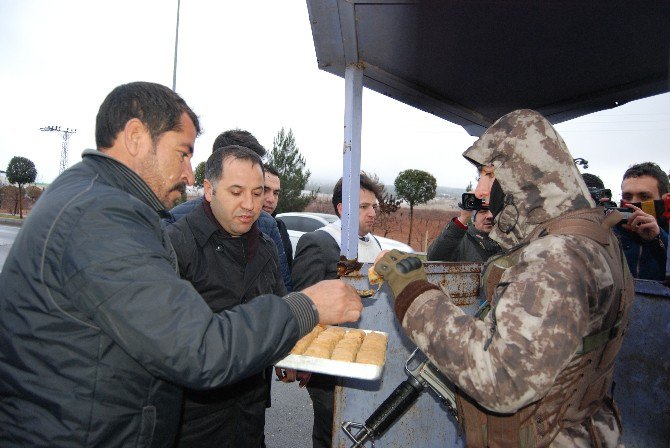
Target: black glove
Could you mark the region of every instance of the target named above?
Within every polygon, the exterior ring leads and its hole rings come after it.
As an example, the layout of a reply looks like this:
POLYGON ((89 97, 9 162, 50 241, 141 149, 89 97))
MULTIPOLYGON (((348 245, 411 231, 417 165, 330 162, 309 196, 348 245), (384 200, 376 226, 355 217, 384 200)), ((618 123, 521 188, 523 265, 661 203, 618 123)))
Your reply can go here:
POLYGON ((385 254, 376 264, 374 268, 378 275, 384 278, 388 283, 393 293, 396 298, 405 288, 409 284, 417 280, 427 280, 427 278, 420 259, 414 255, 405 253, 395 249, 385 254))

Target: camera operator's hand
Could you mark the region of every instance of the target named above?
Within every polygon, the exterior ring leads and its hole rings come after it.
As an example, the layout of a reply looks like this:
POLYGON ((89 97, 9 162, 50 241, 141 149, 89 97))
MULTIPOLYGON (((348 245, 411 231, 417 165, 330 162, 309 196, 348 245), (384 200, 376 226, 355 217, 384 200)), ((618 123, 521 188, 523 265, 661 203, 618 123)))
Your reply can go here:
POLYGON ((626 230, 635 233, 641 238, 646 241, 650 241, 657 237, 660 233, 660 229, 655 217, 646 213, 639 208, 629 203, 628 202, 625 206, 634 210, 633 212, 627 221, 627 223, 621 226, 626 230))
POLYGON ((375 262, 374 268, 378 275, 384 278, 391 289, 395 298, 405 289, 408 284, 418 280, 427 280, 427 278, 421 260, 414 255, 405 253, 395 249, 380 254, 377 258, 375 262))
POLYGON ((472 215, 473 212, 470 210, 461 210, 460 214, 457 218, 462 225, 467 227, 469 225, 472 215))

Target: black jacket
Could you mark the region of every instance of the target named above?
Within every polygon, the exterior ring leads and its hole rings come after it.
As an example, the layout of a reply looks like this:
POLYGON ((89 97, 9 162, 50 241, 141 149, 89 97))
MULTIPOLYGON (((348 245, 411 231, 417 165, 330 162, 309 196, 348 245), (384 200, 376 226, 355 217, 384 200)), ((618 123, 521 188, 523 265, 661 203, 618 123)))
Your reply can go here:
POLYGON ((436 239, 429 247, 427 251, 427 260, 432 261, 461 262, 484 262, 490 257, 500 252, 501 250, 500 246, 485 233, 478 230, 471 224, 466 230, 459 226, 454 221, 458 218, 454 218, 447 225, 436 239))
MULTIPOLYGON (((260 232, 257 223, 244 235, 234 238, 219 226, 207 202, 202 202, 175 224, 168 227, 168 232, 177 256, 181 278, 190 281, 215 313, 252 300, 256 297, 265 294, 285 295, 285 287, 281 276, 276 246, 270 237, 260 232)), ((243 380, 211 391, 186 390, 184 397, 184 412, 179 436, 180 446, 216 446, 259 447, 262 439, 265 406, 270 394, 269 370, 253 373, 243 380), (208 431, 203 430, 202 425, 207 420, 208 431)), ((260 335, 249 334, 249 343, 253 345, 260 335)))
POLYGON ((276 246, 270 237, 260 232, 255 223, 248 235, 233 239, 206 215, 204 205, 199 205, 183 218, 172 225, 168 226, 167 231, 177 256, 181 278, 189 281, 202 296, 213 311, 217 312, 251 300, 256 297, 265 294, 285 295, 286 291, 280 272, 276 246), (255 252, 248 262, 247 253, 251 247, 255 252), (252 239, 257 242, 250 245, 252 239))
MULTIPOLYGON (((274 242, 277 248, 282 277, 288 292, 293 291, 291 283, 290 272, 292 257, 292 248, 289 241, 288 251, 287 252, 285 236, 288 237, 287 231, 282 235, 279 223, 272 215, 262 210, 257 222, 261 231, 269 236, 274 242)), ((166 224, 173 224, 188 214, 195 208, 203 203, 204 198, 199 197, 178 205, 171 209, 169 213, 163 220, 166 224)))
POLYGON ((297 244, 295 257, 293 262, 292 277, 292 282, 296 291, 298 291, 317 283, 322 280, 338 279, 337 266, 340 256, 340 249, 339 245, 329 233, 321 230, 306 233, 301 236, 297 244))
POLYGON ((236 381, 284 356, 301 336, 307 333, 317 321, 308 297, 295 292, 283 300, 273 295, 261 296, 249 304, 215 315, 189 282, 178 279, 175 254, 159 220, 160 203, 142 179, 123 165, 98 151, 85 151, 83 160, 55 180, 36 204, 12 246, 0 276, 0 447, 51 446, 170 447, 178 427, 183 387, 206 389, 236 381), (248 334, 262 334, 251 345, 248 334))

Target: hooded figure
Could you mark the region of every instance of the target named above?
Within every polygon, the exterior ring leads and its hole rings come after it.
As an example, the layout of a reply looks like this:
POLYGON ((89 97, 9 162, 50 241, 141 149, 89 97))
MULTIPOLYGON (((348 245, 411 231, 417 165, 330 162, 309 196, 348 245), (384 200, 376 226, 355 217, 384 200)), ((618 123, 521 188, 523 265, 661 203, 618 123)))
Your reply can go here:
POLYGON ((397 295, 394 307, 405 332, 457 387, 459 423, 464 428, 468 446, 524 446, 614 447, 618 444, 621 427, 610 392, 613 363, 620 346, 633 294, 632 280, 617 240, 611 231, 612 219, 606 218, 602 208, 596 208, 564 142, 547 120, 533 110, 518 110, 499 119, 463 155, 477 166, 494 166, 495 181, 490 196, 490 206, 496 221, 490 236, 506 251, 485 264, 484 288, 491 307, 486 315, 469 316, 451 302, 438 287, 422 279, 408 283, 397 295))
MULTIPOLYGON (((538 113, 530 110, 519 110, 504 116, 491 126, 462 156, 477 165, 494 166, 494 174, 504 195, 501 204, 491 203, 496 224, 489 236, 506 249, 517 244, 532 232, 537 225, 567 212, 596 206, 563 140, 550 123, 538 113), (503 208, 497 214, 495 208, 503 208)), ((498 199, 493 197, 493 191, 491 201, 498 199)))

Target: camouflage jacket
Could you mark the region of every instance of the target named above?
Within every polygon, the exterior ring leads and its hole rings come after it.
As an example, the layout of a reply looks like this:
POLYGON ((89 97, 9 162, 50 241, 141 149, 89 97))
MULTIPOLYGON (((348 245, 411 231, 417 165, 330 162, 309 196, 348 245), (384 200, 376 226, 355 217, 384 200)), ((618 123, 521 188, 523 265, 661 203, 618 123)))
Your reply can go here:
MULTIPOLYGON (((420 293, 408 307, 402 321, 405 332, 459 388, 482 406, 494 412, 511 413, 542 398, 549 392, 557 377, 580 349, 583 337, 601 329, 606 314, 621 290, 616 290, 603 247, 589 238, 570 235, 550 235, 533 241, 519 251, 518 262, 504 272, 494 294, 495 309, 482 320, 467 315, 439 290, 433 289, 420 293)), ((496 177, 505 195, 505 207, 496 218, 496 224, 490 236, 506 250, 518 244, 540 224, 569 212, 595 206, 564 142, 547 120, 531 110, 520 110, 504 116, 488 129, 463 155, 478 165, 493 165, 496 177)), ((610 413, 601 419, 604 423, 599 430, 605 446, 616 444, 618 429, 610 413)), ((560 434, 557 439, 578 447, 581 439, 588 446, 588 437, 582 429, 573 429, 569 435, 560 434)), ((630 282, 630 273, 626 270, 625 276, 630 282)))

